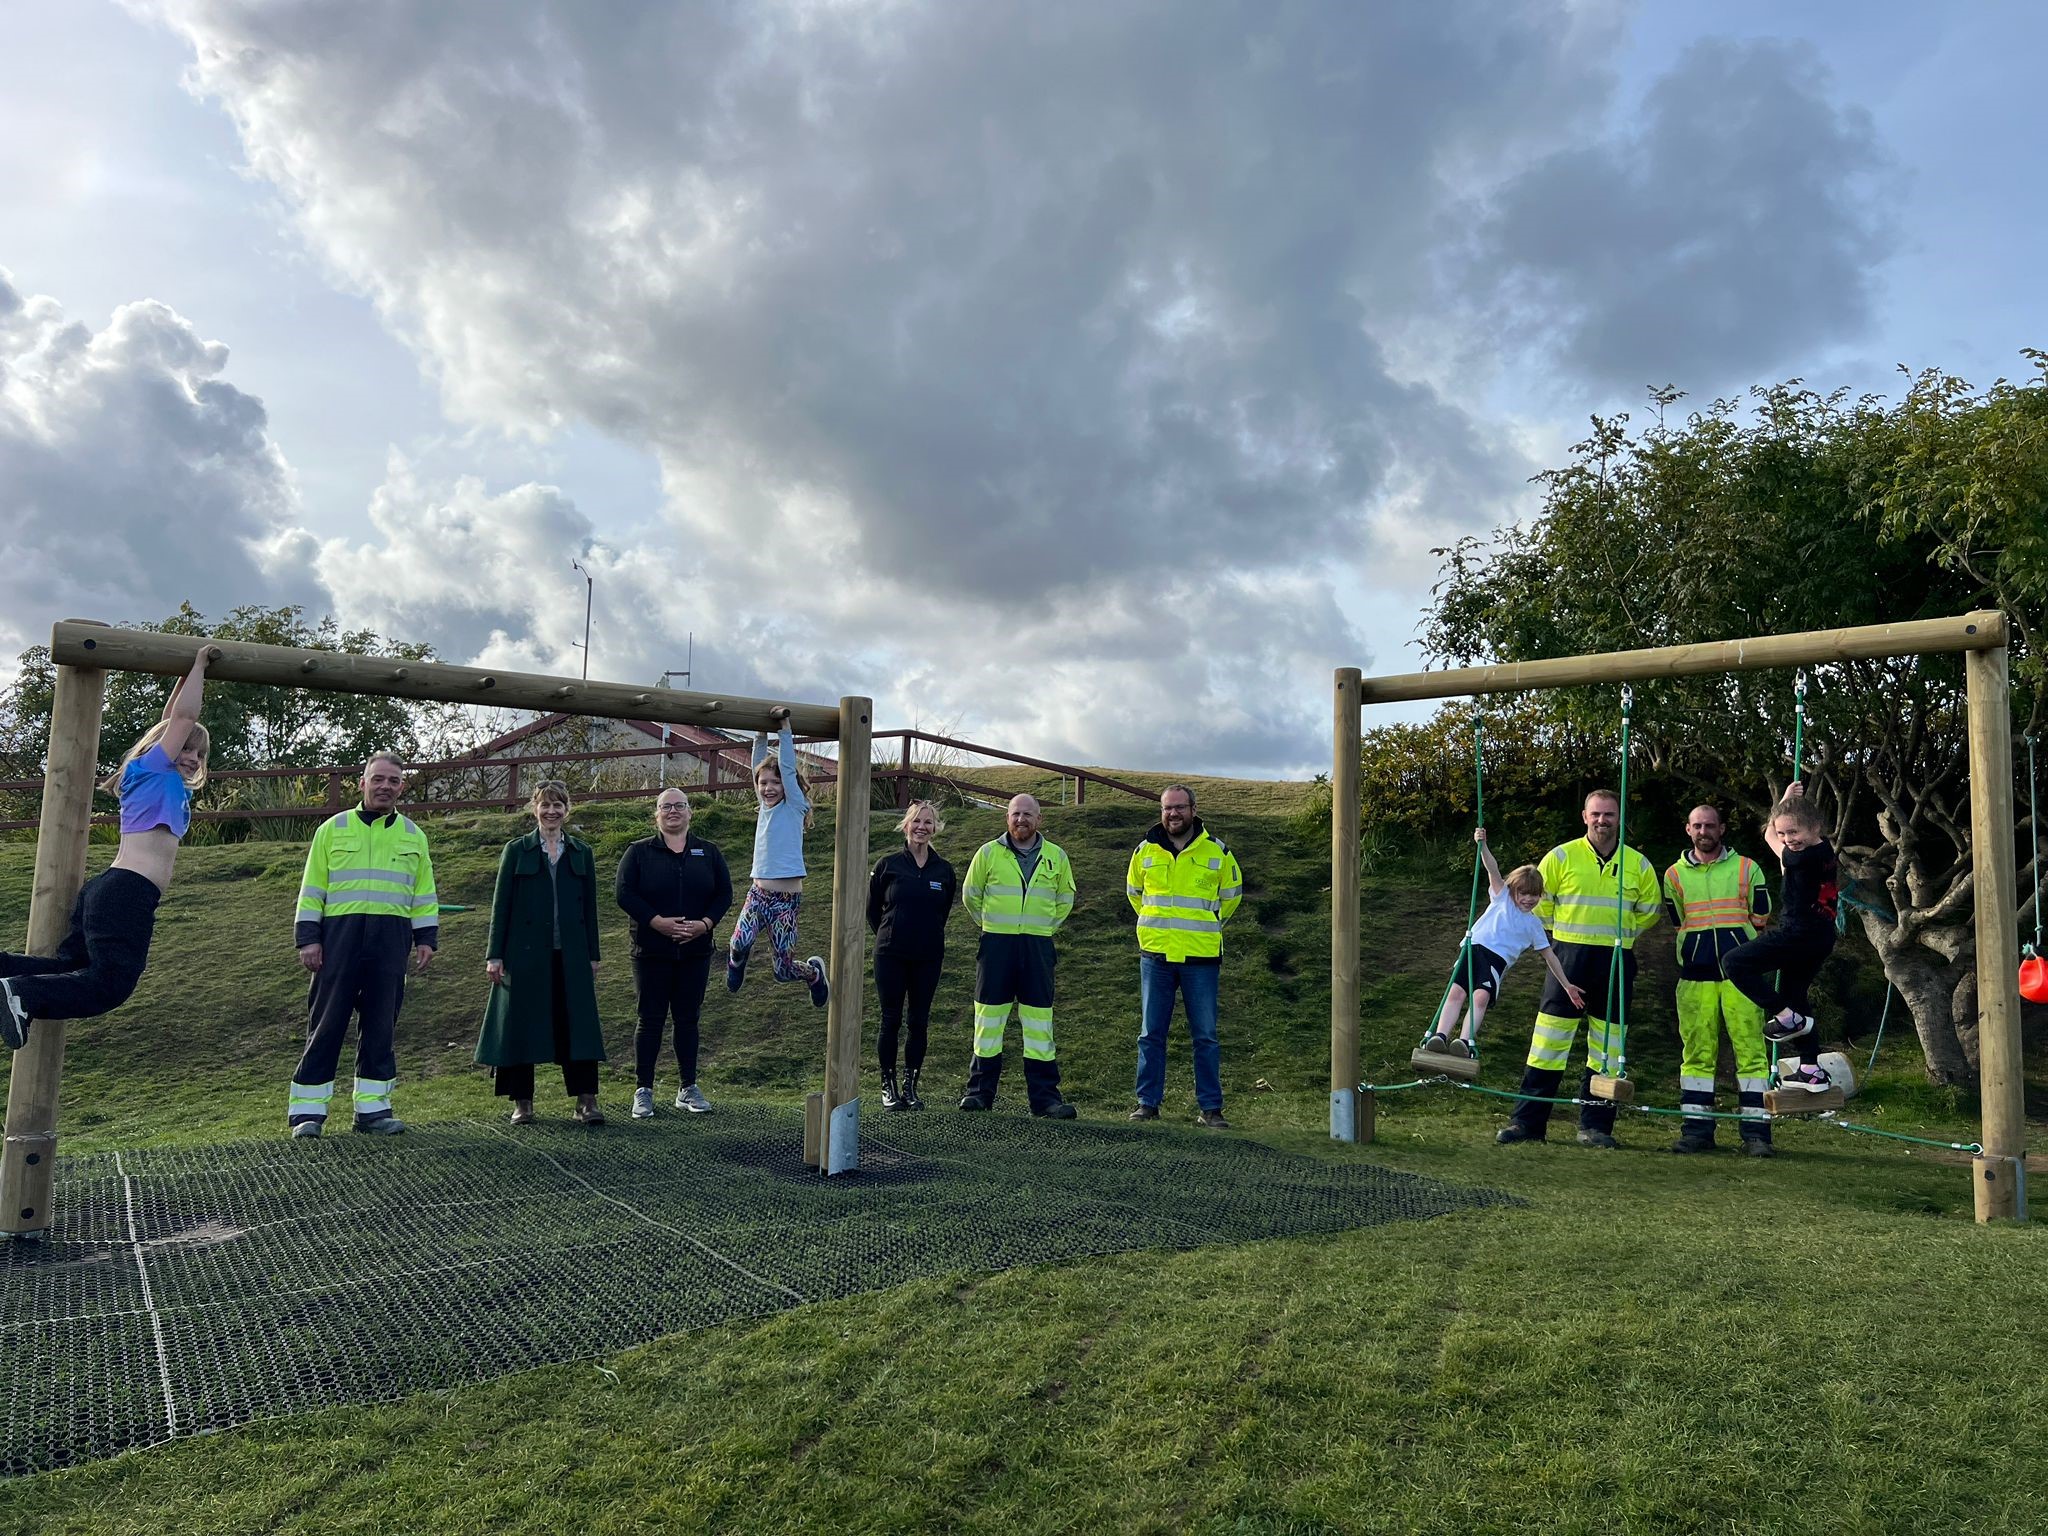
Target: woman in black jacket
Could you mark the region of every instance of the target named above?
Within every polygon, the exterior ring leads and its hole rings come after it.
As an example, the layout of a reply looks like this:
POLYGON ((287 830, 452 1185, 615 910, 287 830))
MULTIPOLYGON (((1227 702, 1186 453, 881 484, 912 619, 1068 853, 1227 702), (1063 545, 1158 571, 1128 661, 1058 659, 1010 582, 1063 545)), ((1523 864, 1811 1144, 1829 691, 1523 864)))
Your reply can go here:
POLYGON ((917 1088, 927 1045, 928 1022, 942 964, 946 921, 958 896, 958 882, 952 866, 931 848, 931 838, 944 826, 930 801, 915 801, 898 824, 906 847, 879 860, 872 874, 867 909, 867 923, 876 936, 874 969, 883 1016, 878 1046, 884 1110, 922 1110, 917 1088), (903 1053, 904 1075, 899 1092, 897 1070, 898 1041, 906 1000, 909 1006, 909 1035, 903 1053))
POLYGON ((708 1113, 712 1107, 698 1088, 699 1018, 714 948, 712 931, 733 904, 729 870, 718 847, 690 833, 691 807, 685 791, 670 787, 658 795, 655 814, 657 835, 631 843, 620 860, 615 883, 616 902, 633 920, 632 965, 638 1001, 634 1118, 652 1118, 654 1076, 665 1024, 671 1015, 682 1084, 674 1107, 693 1113, 708 1113))

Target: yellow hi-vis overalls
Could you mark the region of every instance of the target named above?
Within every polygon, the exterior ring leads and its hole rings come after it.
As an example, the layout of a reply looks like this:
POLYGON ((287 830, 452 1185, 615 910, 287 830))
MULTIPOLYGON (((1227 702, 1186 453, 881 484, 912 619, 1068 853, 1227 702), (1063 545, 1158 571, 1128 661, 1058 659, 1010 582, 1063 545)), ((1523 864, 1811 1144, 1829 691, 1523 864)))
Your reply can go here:
POLYGON ((1763 1034, 1764 1012, 1723 975, 1722 960, 1727 953, 1756 936, 1756 923, 1771 912, 1768 885, 1755 862, 1726 848, 1713 863, 1699 864, 1690 849, 1664 873, 1663 888, 1666 912, 1675 927, 1679 973, 1675 999, 1682 1045, 1681 1107, 1702 1112, 1682 1120, 1682 1136, 1695 1143, 1711 1143, 1721 1031, 1724 1025, 1734 1053, 1743 1135, 1770 1139, 1764 1103, 1769 1057, 1763 1034))

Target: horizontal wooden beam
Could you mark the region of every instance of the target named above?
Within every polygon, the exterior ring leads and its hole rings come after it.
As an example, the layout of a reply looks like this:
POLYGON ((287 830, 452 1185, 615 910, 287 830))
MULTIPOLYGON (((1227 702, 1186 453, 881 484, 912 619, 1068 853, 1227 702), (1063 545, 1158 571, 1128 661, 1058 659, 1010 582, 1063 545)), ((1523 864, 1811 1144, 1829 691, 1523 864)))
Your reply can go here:
POLYGON ((1998 611, 1983 611, 1947 618, 1539 660, 1511 664, 1362 678, 1360 703, 1367 705, 1714 673, 1796 667, 1935 652, 1962 652, 1994 649, 2006 643, 2005 621, 1998 611))
MULTIPOLYGON (((177 676, 187 672, 199 647, 212 645, 223 654, 208 670, 209 679, 447 703, 489 706, 752 731, 772 728, 768 713, 776 701, 403 660, 108 627, 85 620, 64 620, 52 627, 51 657, 61 665, 177 676)), ((838 739, 840 714, 836 706, 792 703, 790 720, 794 732, 838 739)))

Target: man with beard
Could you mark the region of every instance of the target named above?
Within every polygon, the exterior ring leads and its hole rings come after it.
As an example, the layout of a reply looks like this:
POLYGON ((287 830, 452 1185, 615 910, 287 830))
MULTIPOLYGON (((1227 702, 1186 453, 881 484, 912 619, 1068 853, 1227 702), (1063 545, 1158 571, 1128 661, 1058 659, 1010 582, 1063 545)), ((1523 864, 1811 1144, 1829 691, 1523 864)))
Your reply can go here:
POLYGON ((1691 810, 1685 829, 1691 847, 1663 874, 1664 911, 1677 929, 1676 1005, 1682 1046, 1681 1105, 1686 1112, 1674 1153, 1703 1153, 1715 1147, 1715 1079, 1723 1028, 1735 1054, 1742 1146, 1751 1156, 1772 1156, 1771 1128, 1763 1103, 1769 1075, 1762 1011, 1725 976, 1723 961, 1730 952, 1753 939, 1771 911, 1768 884, 1755 862, 1725 846, 1725 819, 1715 807, 1703 804, 1691 810))

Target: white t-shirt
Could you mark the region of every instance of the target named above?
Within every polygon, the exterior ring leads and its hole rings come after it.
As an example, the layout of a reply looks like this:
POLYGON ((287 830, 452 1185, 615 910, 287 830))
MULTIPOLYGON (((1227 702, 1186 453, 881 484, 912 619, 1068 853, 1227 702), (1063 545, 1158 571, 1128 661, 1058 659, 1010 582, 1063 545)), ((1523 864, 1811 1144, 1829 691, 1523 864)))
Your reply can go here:
POLYGON ((1534 912, 1525 912, 1516 902, 1510 889, 1503 885, 1468 934, 1469 941, 1500 956, 1504 963, 1503 970, 1511 966, 1520 955, 1530 949, 1543 950, 1549 947, 1550 939, 1543 925, 1534 912))

